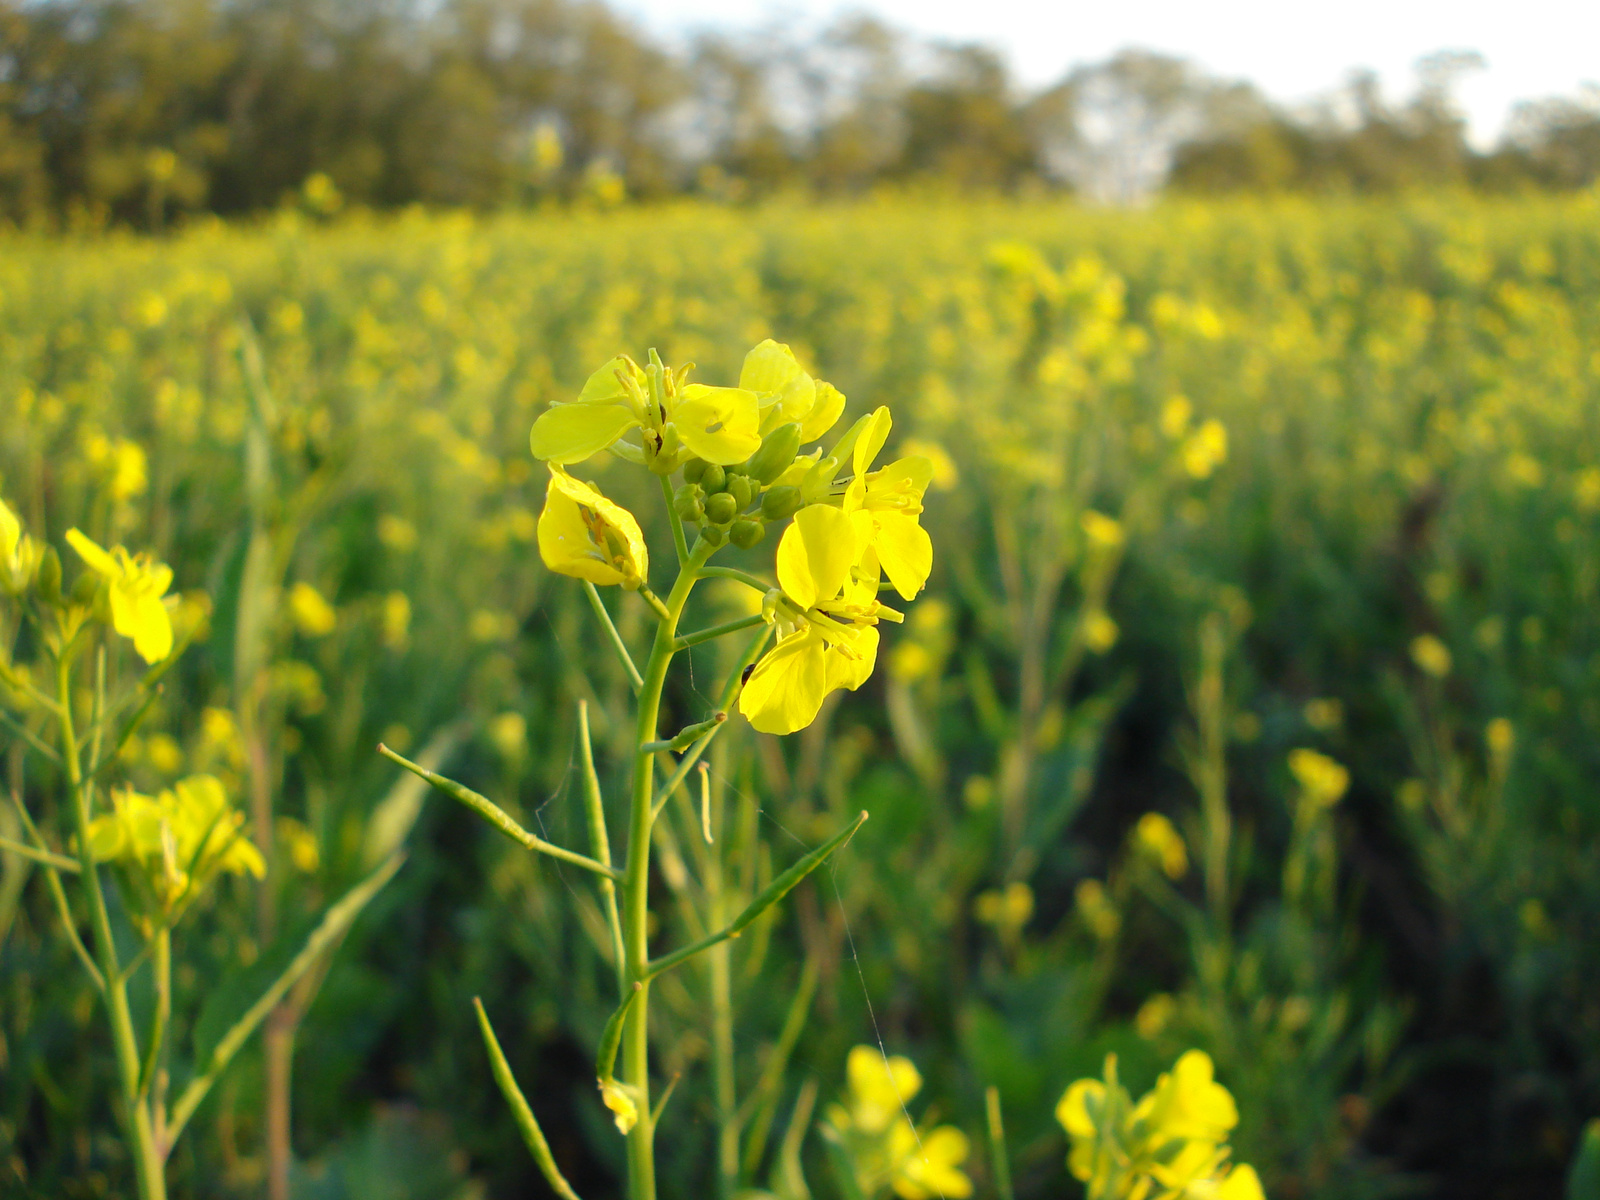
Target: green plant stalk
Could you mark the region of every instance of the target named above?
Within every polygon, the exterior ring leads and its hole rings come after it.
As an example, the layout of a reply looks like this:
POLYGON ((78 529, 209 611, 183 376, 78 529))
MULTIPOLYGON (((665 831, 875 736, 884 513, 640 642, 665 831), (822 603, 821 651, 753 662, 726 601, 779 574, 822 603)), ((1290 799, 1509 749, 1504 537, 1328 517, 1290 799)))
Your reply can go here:
POLYGON ((699 540, 684 563, 665 603, 666 615, 660 618, 639 695, 629 839, 623 882, 623 915, 627 982, 643 985, 624 1034, 624 1072, 627 1082, 638 1090, 639 1118, 629 1134, 629 1194, 633 1200, 655 1200, 653 1146, 654 1123, 649 1104, 648 1004, 649 1000, 648 907, 649 861, 653 812, 653 755, 642 747, 656 740, 660 705, 666 675, 675 651, 676 626, 701 568, 715 547, 699 540))
POLYGON ((80 878, 89 909, 100 973, 105 983, 104 993, 120 1083, 124 1124, 134 1165, 140 1200, 165 1200, 166 1193, 162 1150, 157 1143, 150 1111, 140 1097, 141 1061, 125 983, 119 970, 107 907, 90 846, 91 803, 88 785, 83 777, 71 709, 71 668, 67 649, 57 660, 58 719, 61 738, 61 753, 74 810, 80 878))
MULTIPOLYGON (((714 1092, 718 1130, 717 1168, 721 1200, 732 1200, 739 1183, 739 1149, 741 1126, 737 1110, 731 970, 731 945, 723 942, 709 950, 707 964, 712 1015, 712 1048, 714 1092)), ((708 835, 714 833, 718 840, 709 853, 705 878, 708 928, 721 929, 729 919, 724 882, 724 858, 727 848, 722 817, 724 794, 720 785, 702 818, 708 835)), ((710 788, 709 779, 702 776, 702 788, 710 788)))

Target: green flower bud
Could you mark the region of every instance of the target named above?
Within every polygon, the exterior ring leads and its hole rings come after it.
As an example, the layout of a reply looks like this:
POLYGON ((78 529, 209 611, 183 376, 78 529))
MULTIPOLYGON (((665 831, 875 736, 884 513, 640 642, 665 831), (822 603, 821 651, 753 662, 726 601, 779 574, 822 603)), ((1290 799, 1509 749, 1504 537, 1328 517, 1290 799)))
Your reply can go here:
POLYGON ((738 511, 742 511, 748 507, 752 496, 752 481, 749 476, 741 474, 729 475, 726 486, 728 492, 735 500, 738 511))
POLYGON ((682 477, 686 483, 697 483, 701 481, 708 464, 704 460, 697 457, 690 457, 682 465, 682 477))
POLYGON ((706 464, 700 481, 708 495, 724 491, 726 480, 726 472, 722 466, 715 464, 706 464))
POLYGON ((62 570, 59 555, 53 546, 47 546, 42 554, 36 577, 36 585, 41 599, 50 604, 59 604, 62 598, 61 592, 62 570))
POLYGON ((680 519, 689 522, 698 522, 704 519, 705 514, 702 499, 702 491, 697 484, 687 483, 676 489, 673 500, 675 510, 680 519))
POLYGON ((771 488, 762 496, 761 513, 767 521, 778 521, 788 518, 798 511, 802 504, 801 490, 792 486, 784 485, 771 488))
POLYGON ((729 531, 729 539, 737 548, 750 549, 762 541, 765 535, 765 524, 757 519, 744 518, 734 522, 729 531))
POLYGON ((700 538, 713 547, 719 547, 727 541, 728 535, 726 529, 715 525, 707 525, 701 530, 700 538))
POLYGON ((738 515, 739 509, 735 497, 727 492, 720 492, 708 497, 705 508, 708 519, 716 525, 726 525, 738 515))
POLYGON ((761 446, 748 462, 747 469, 749 474, 764 484, 771 484, 791 465, 800 447, 801 427, 797 422, 781 425, 766 436, 761 446))

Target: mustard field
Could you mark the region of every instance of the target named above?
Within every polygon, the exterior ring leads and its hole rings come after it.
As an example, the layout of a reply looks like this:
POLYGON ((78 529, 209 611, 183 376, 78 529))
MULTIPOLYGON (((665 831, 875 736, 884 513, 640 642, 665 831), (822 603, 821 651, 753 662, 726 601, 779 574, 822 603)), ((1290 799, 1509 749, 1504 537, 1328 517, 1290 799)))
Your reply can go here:
MULTIPOLYGON (((1600 194, 1562 198, 1180 203, 1115 213, 1051 203, 891 200, 836 207, 647 207, 510 214, 278 215, 242 226, 200 222, 167 238, 0 236, 0 502, 0 840, 0 1195, 62 1197, 174 1197, 457 1198, 555 1194, 482 1037, 490 1023, 561 1176, 585 1199, 643 1192, 608 1063, 622 944, 606 887, 621 874, 634 760, 690 763, 661 790, 647 881, 651 954, 705 940, 863 812, 869 817, 796 887, 705 956, 647 980, 656 1185, 663 1197, 1327 1198, 1556 1196, 1600 1178, 1600 576, 1600 194), (566 466, 643 528, 621 586, 588 593, 540 540, 550 469, 529 451, 533 423, 620 355, 694 365, 693 380, 753 389, 746 353, 770 337, 846 399, 828 442, 883 406, 894 416, 879 463, 917 460, 932 573, 912 604, 883 584, 874 665, 776 733, 758 733, 733 702, 756 657, 690 638, 662 695, 659 742, 639 748, 628 652, 643 663, 690 510, 709 523, 710 476, 650 476, 616 446, 566 466), (377 744, 465 786, 529 838, 587 854, 608 823, 617 871, 528 851, 376 750, 377 744)), ((769 580, 782 526, 753 520, 685 608, 685 629, 758 628, 795 588, 769 580)))

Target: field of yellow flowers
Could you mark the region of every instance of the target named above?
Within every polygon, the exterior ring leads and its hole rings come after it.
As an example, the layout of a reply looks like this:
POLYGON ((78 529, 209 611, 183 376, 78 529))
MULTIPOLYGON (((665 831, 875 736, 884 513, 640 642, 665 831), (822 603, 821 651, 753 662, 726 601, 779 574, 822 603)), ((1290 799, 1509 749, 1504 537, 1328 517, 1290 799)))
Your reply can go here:
MULTIPOLYGON (((886 404, 895 416, 887 452, 931 464, 921 520, 935 549, 927 590, 882 632, 876 674, 781 740, 733 718, 653 830, 651 937, 671 946, 703 938, 865 809, 860 832, 743 937, 652 985, 648 1050, 665 1091, 656 1145, 661 1194, 822 1198, 1251 1196, 1299 1198, 1558 1196, 1600 1103, 1600 577, 1600 196, 1185 204, 1114 214, 1057 204, 892 200, 837 207, 673 207, 496 215, 283 213, 249 226, 199 223, 167 239, 0 237, 0 501, 0 589, 54 546, 63 605, 118 586, 117 545, 170 566, 172 635, 189 648, 156 680, 142 675, 157 646, 117 640, 57 695, 35 667, 46 638, 0 595, 0 1191, 30 1198, 134 1195, 119 1070, 133 1070, 139 1104, 203 1078, 166 1169, 174 1196, 404 1197, 545 1194, 480 1039, 475 996, 539 1118, 550 1157, 585 1198, 618 1195, 627 1156, 588 1059, 617 1003, 605 899, 573 865, 524 853, 373 750, 384 745, 467 784, 536 841, 588 846, 587 796, 605 792, 620 834, 633 743, 630 672, 609 643, 644 648, 652 609, 629 594, 592 600, 540 562, 539 517, 550 473, 528 450, 533 422, 619 353, 696 364, 695 379, 734 381, 748 350, 770 336, 846 397, 840 428, 886 404), (128 695, 118 782, 170 812, 227 812, 243 832, 200 899, 169 902, 174 936, 113 897, 104 925, 116 945, 150 946, 126 976, 132 1026, 159 1030, 149 1065, 122 1062, 76 934, 101 927, 56 886, 79 852, 63 787, 73 711, 100 716, 128 695), (235 1058, 229 1031, 288 963, 294 977, 235 1058), (1150 1120, 1179 1139, 1144 1163, 1150 1120), (1213 1155, 1188 1191, 1179 1154, 1213 1155)), ((674 533, 649 475, 603 451, 569 470, 639 516, 653 564, 673 561, 674 533)), ((667 734, 703 719, 744 663, 711 643, 688 652, 662 703, 667 734)), ((737 584, 774 545, 741 550, 695 602, 696 626, 751 622, 753 593, 737 584)))

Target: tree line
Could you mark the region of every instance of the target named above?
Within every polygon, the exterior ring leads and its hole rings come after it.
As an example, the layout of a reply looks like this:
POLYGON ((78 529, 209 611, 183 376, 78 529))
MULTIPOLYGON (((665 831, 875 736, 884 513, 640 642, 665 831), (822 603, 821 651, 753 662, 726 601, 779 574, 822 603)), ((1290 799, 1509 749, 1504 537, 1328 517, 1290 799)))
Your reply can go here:
POLYGON ((1420 90, 1404 104, 1386 103, 1372 77, 1358 77, 1316 109, 1290 112, 1247 85, 1219 80, 1180 60, 1134 50, 1071 72, 1050 89, 1022 90, 999 55, 982 45, 926 43, 862 15, 810 32, 783 26, 662 43, 596 0, 0 0, 0 218, 21 225, 127 224, 157 228, 190 212, 249 213, 293 201, 328 210, 340 204, 498 207, 579 196, 600 203, 694 192, 733 201, 788 191, 835 197, 893 185, 1008 192, 1058 188, 1106 203, 1138 202, 1163 188, 1193 192, 1262 191, 1382 192, 1428 185, 1500 190, 1584 188, 1600 177, 1600 97, 1593 93, 1522 106, 1499 146, 1484 152, 1470 145, 1450 87, 1471 56, 1441 55, 1422 63, 1420 90))

